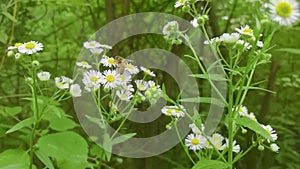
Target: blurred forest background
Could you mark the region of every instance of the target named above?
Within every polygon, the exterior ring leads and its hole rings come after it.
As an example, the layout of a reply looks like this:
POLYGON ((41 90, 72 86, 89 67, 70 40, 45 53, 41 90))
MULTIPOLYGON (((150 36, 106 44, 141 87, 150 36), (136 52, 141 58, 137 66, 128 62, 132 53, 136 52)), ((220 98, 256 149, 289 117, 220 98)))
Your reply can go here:
MULTIPOLYGON (((175 1, 167 0, 48 0, 21 0, 16 3, 11 0, 1 0, 0 21, 0 106, 24 106, 25 102, 22 97, 28 95, 28 88, 24 82, 24 73, 15 63, 14 58, 7 58, 6 53, 6 48, 17 42, 26 42, 34 39, 44 44, 44 50, 40 57, 42 68, 51 72, 52 77, 63 75, 72 77, 73 68, 83 44, 95 32, 104 25, 109 22, 126 15, 141 12, 162 12, 179 16, 188 20, 192 20, 179 9, 174 8, 175 1)), ((279 138, 280 153, 277 154, 267 150, 261 151, 255 149, 238 163, 237 168, 250 169, 259 169, 263 168, 274 169, 300 169, 300 124, 298 120, 300 113, 300 69, 300 54, 278 51, 282 48, 300 48, 300 23, 292 27, 284 28, 276 32, 271 44, 275 44, 270 52, 273 56, 270 64, 260 67, 256 72, 254 81, 266 81, 259 85, 275 92, 274 94, 263 91, 250 92, 244 104, 253 111, 261 122, 272 125, 277 131, 279 138)), ((246 24, 255 26, 256 22, 255 18, 256 1, 214 0, 211 4, 209 24, 206 25, 211 37, 218 36, 225 32, 231 32, 236 28, 246 24)), ((179 145, 165 153, 154 157, 141 159, 132 159, 114 156, 108 166, 119 169, 156 169, 179 168, 189 168, 189 161, 179 145)), ((112 52, 113 57, 117 54, 125 57, 134 52, 142 49, 153 48, 169 49, 169 45, 161 36, 153 35, 138 35, 122 41, 112 52)), ((0 114, 0 152, 10 148, 15 148, 21 145, 17 135, 5 135, 7 127, 15 123, 14 119, 0 114)), ((170 50, 180 57, 189 52, 184 45, 176 45, 170 50)), ((62 105, 64 110, 76 119, 71 100, 62 105)), ((172 81, 165 74, 160 75, 167 87, 172 81)), ((178 91, 169 89, 169 95, 176 97, 178 91)), ((155 128, 151 129, 147 135, 154 135, 158 132, 155 128)), ((86 137, 83 131, 78 127, 77 132, 86 137)), ((248 140, 244 140, 244 145, 252 139, 248 140)), ((194 70, 192 63, 187 63, 194 70)))

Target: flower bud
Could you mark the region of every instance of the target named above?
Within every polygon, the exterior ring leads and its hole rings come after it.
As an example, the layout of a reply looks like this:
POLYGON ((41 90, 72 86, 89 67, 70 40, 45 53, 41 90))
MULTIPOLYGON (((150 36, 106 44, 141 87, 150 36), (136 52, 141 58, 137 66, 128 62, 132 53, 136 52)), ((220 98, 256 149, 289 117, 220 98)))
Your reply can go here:
POLYGON ((198 16, 197 21, 199 25, 203 25, 205 21, 204 17, 202 16, 200 17, 199 18, 198 16))
POLYGON ((39 61, 35 60, 33 61, 32 61, 31 65, 33 65, 31 66, 35 68, 39 67, 40 64, 39 61))
POLYGON ((186 5, 182 7, 182 11, 186 13, 190 11, 190 7, 187 5, 186 5))
POLYGON ((247 130, 243 128, 242 129, 242 134, 246 134, 247 132, 247 130))
POLYGON ((12 51, 8 51, 7 54, 8 57, 13 57, 14 56, 14 52, 12 51))
POLYGON ((22 56, 22 54, 18 53, 15 54, 15 59, 17 60, 21 58, 22 56))
POLYGON ((263 145, 259 145, 258 148, 259 151, 263 151, 264 150, 264 146, 263 145))

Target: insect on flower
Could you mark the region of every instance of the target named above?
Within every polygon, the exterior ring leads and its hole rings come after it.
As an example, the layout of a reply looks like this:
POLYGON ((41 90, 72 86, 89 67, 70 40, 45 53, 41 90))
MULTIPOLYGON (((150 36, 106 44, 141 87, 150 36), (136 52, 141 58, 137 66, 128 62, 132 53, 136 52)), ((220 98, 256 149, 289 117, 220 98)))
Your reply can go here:
POLYGON ((123 74, 129 62, 131 62, 131 60, 128 60, 120 56, 116 56, 116 62, 117 66, 119 69, 120 74, 123 74))

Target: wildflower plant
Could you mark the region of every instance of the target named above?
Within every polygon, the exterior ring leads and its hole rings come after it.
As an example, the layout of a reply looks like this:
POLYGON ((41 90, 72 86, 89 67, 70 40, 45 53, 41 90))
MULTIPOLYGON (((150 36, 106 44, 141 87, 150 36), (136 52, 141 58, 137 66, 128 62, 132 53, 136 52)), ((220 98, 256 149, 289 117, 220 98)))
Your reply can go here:
MULTIPOLYGON (((211 2, 203 2, 204 6, 199 14, 195 6, 197 1, 178 1, 175 5, 176 8, 182 8, 182 11, 190 15, 195 19, 190 23, 195 27, 200 29, 208 40, 203 43, 209 46, 214 50, 220 58, 225 79, 218 79, 207 76, 208 71, 203 68, 203 60, 194 52, 190 58, 197 61, 198 66, 201 70, 201 74, 195 74, 191 76, 207 80, 218 94, 218 89, 213 87, 212 80, 225 80, 227 84, 227 97, 221 100, 225 106, 225 115, 223 125, 218 127, 217 131, 227 130, 223 134, 216 132, 210 134, 209 129, 205 129, 204 123, 205 118, 197 116, 190 116, 189 113, 185 112, 183 107, 178 108, 181 102, 171 101, 175 106, 166 106, 161 110, 164 115, 171 117, 171 121, 167 128, 176 127, 177 118, 189 118, 191 121, 190 127, 193 133, 187 135, 184 141, 181 141, 184 151, 194 165, 193 168, 201 168, 205 166, 209 168, 234 168, 236 163, 254 148, 261 150, 267 148, 274 152, 278 153, 280 149, 276 142, 278 138, 276 131, 268 124, 263 124, 256 118, 255 113, 249 111, 251 107, 247 108, 244 104, 249 90, 265 90, 256 86, 260 83, 253 82, 254 73, 257 67, 269 63, 271 56, 267 51, 271 48, 270 41, 276 29, 276 27, 272 32, 267 25, 261 24, 258 27, 246 25, 242 25, 236 28, 233 32, 225 33, 218 37, 209 38, 205 25, 209 19, 208 14, 209 10, 208 5, 211 2), (244 147, 239 144, 240 139, 250 129, 252 136, 250 145, 244 147), (175 109, 184 113, 179 115, 175 113, 175 109)), ((271 1, 269 5, 271 10, 270 15, 271 19, 282 25, 289 25, 297 21, 298 17, 298 3, 294 1, 277 0, 279 1, 271 1)), ((191 39, 184 31, 180 29, 180 25, 175 21, 171 21, 164 26, 162 31, 166 38, 170 44, 176 44, 174 41, 190 44, 191 39), (177 29, 169 29, 172 25, 177 29), (173 30, 172 34, 165 30, 173 30)), ((195 51, 192 45, 188 45, 191 51, 195 51)), ((194 97, 193 101, 197 100, 194 97)))
MULTIPOLYGON (((80 97, 82 93, 81 87, 77 84, 75 84, 73 79, 65 76, 54 77, 50 72, 43 69, 43 65, 39 62, 40 58, 44 56, 42 52, 44 47, 42 43, 35 41, 30 41, 23 43, 17 43, 13 46, 8 47, 8 51, 12 56, 14 53, 16 64, 22 68, 25 73, 25 78, 24 82, 28 85, 31 93, 30 97, 24 97, 23 99, 29 101, 30 107, 28 118, 22 119, 18 119, 19 122, 10 128, 6 133, 7 135, 17 132, 23 132, 27 133, 28 140, 27 145, 29 154, 28 158, 29 160, 27 168, 35 168, 36 166, 33 159, 37 158, 50 168, 54 168, 52 163, 49 158, 51 157, 58 162, 67 158, 63 156, 57 156, 53 155, 48 146, 55 147, 59 146, 56 141, 52 142, 47 139, 59 139, 70 136, 70 139, 77 139, 73 137, 82 138, 77 134, 68 130, 74 129, 78 125, 70 116, 66 114, 60 106, 62 102, 73 97, 80 97), (29 133, 25 131, 28 128, 32 130, 29 133), (52 130, 58 132, 56 133, 50 131, 52 130)), ((79 166, 85 166, 87 163, 87 157, 78 161, 79 166)), ((73 164, 74 157, 67 159, 66 164, 72 166, 73 164)), ((83 144, 87 144, 84 141, 83 144)), ((25 152, 24 156, 27 156, 25 152)))

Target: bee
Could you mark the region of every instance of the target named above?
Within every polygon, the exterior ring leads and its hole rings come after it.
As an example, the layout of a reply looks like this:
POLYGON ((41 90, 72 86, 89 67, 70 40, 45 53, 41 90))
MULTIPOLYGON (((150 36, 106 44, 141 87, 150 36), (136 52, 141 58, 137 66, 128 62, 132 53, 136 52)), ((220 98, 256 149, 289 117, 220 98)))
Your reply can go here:
POLYGON ((116 62, 118 69, 119 67, 120 74, 123 74, 124 73, 126 66, 127 68, 128 60, 120 56, 116 56, 116 62))

